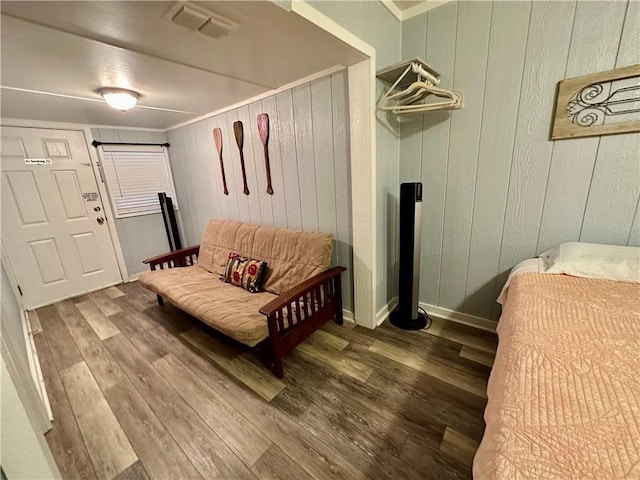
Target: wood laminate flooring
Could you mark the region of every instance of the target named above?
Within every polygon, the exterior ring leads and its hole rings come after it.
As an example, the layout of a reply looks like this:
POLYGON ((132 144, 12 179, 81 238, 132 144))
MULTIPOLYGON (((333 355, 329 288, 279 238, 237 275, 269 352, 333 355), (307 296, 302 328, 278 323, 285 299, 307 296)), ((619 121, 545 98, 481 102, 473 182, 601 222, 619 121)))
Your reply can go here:
POLYGON ((255 352, 221 335, 171 305, 157 306, 155 295, 133 282, 43 307, 36 312, 41 332, 34 336, 54 416, 53 428, 45 435, 64 479, 293 479, 470 479, 472 460, 484 430, 485 389, 497 342, 496 335, 437 319, 430 330, 414 332, 398 330, 386 323, 374 331, 353 325, 328 323, 284 359, 284 379, 276 379, 261 363, 255 352))

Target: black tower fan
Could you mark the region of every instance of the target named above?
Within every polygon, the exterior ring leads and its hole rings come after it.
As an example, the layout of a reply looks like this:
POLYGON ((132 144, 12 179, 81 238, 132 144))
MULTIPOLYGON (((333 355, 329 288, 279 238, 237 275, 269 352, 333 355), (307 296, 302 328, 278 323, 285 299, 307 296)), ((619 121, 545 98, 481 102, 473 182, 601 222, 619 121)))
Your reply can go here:
POLYGON ((397 309, 391 313, 390 320, 393 325, 399 328, 409 330, 417 330, 425 328, 431 319, 419 307, 418 303, 419 291, 422 222, 422 183, 418 182, 402 183, 400 188, 399 247, 399 301, 397 309))

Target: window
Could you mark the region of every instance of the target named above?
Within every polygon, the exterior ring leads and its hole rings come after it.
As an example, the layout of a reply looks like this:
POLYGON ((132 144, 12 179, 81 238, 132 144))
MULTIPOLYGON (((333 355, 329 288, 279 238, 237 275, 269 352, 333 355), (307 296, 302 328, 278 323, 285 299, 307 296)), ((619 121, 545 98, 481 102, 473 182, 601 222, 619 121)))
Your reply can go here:
POLYGON ((116 218, 130 217, 161 212, 157 193, 164 192, 172 198, 175 209, 178 206, 166 148, 161 146, 151 146, 101 145, 102 170, 116 218))

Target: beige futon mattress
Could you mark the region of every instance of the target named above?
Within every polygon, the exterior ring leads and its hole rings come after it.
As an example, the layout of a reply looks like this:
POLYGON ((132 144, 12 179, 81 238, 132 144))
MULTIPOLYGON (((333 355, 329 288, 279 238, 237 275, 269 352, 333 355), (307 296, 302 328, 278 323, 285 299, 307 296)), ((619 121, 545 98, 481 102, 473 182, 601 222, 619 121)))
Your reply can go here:
POLYGON ((640 479, 640 284, 578 278, 562 275, 523 273, 512 280, 498 328, 499 346, 488 386, 488 404, 485 412, 486 430, 473 464, 474 480, 561 479, 640 479))

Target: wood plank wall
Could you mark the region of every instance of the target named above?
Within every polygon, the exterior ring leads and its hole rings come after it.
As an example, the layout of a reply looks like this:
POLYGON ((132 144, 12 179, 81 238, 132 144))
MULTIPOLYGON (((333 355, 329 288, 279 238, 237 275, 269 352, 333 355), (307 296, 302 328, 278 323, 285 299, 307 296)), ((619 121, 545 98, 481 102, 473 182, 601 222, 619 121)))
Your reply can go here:
MULTIPOLYGON (((384 313, 385 307, 392 298, 398 294, 397 264, 397 243, 398 191, 399 125, 393 116, 378 112, 376 127, 376 218, 376 264, 377 274, 376 295, 378 315, 384 313)), ((311 5, 376 49, 376 68, 380 69, 400 61, 401 47, 402 25, 380 1, 311 0, 311 5)), ((386 85, 378 80, 377 85, 377 97, 381 96, 386 85)))
POLYGON ((300 229, 332 232, 335 238, 333 263, 348 267, 343 279, 344 309, 351 310, 353 305, 351 205, 349 151, 347 74, 345 70, 250 104, 168 132, 173 176, 181 208, 181 216, 187 244, 198 244, 207 221, 213 218, 234 219, 257 224, 300 229), (270 124, 269 152, 274 195, 267 194, 263 150, 257 129, 256 116, 263 112, 269 114, 270 124), (244 131, 244 153, 249 195, 244 195, 238 150, 233 131, 233 122, 242 120, 244 131), (215 127, 221 128, 223 137, 223 156, 229 196, 223 194, 220 166, 212 132, 215 127))
MULTIPOLYGON (((141 261, 145 259, 160 254, 169 250, 169 246, 161 214, 154 214, 134 217, 115 219, 115 223, 129 276, 134 276, 149 269, 141 261)), ((94 140, 105 142, 159 143, 164 143, 168 141, 164 132, 156 131, 121 129, 105 128, 92 128, 91 132, 94 140)), ((169 148, 169 156, 173 152, 169 148)))
POLYGON ((466 97, 463 111, 430 113, 402 122, 399 159, 400 181, 422 181, 424 185, 422 268, 420 302, 496 320, 500 312, 495 299, 512 265, 565 241, 585 241, 637 246, 640 242, 640 134, 617 135, 549 142, 556 83, 562 79, 640 62, 640 2, 549 2, 463 1, 450 3, 402 23, 402 59, 421 56, 442 74, 442 86, 462 90, 466 97))

